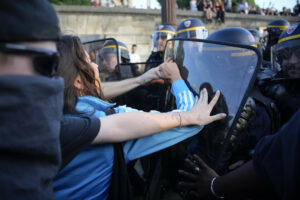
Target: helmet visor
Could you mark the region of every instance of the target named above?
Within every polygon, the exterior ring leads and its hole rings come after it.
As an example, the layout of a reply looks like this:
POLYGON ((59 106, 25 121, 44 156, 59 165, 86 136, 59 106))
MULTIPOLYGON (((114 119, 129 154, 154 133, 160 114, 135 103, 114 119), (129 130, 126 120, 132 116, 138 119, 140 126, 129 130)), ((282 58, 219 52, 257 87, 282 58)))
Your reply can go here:
POLYGON ((167 41, 168 40, 172 38, 174 34, 174 32, 166 30, 160 30, 152 34, 152 39, 151 48, 153 52, 157 52, 162 51, 162 53, 165 49, 165 48, 167 41))
POLYGON ((208 36, 208 30, 204 27, 200 26, 202 27, 194 27, 180 30, 176 32, 176 38, 184 38, 201 39, 206 39, 208 36))
POLYGON ((118 76, 116 76, 118 73, 118 68, 120 61, 120 57, 121 53, 117 43, 114 39, 105 39, 101 40, 98 40, 84 43, 84 45, 90 57, 91 61, 97 64, 100 74, 101 81, 105 82, 106 81, 110 81, 118 79, 118 76))
POLYGON ((283 78, 300 78, 300 40, 289 40, 291 41, 287 41, 281 42, 274 46, 273 55, 272 66, 277 66, 279 67, 275 68, 278 72, 278 75, 282 77, 283 78))

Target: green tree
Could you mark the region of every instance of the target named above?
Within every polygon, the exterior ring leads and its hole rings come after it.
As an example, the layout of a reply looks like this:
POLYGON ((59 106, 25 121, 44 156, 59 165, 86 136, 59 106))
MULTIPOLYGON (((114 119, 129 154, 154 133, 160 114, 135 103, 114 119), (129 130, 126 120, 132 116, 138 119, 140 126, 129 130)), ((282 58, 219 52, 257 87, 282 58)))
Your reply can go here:
POLYGON ((188 9, 189 7, 189 0, 176 0, 176 2, 178 6, 178 8, 184 9, 182 8, 184 8, 188 9))

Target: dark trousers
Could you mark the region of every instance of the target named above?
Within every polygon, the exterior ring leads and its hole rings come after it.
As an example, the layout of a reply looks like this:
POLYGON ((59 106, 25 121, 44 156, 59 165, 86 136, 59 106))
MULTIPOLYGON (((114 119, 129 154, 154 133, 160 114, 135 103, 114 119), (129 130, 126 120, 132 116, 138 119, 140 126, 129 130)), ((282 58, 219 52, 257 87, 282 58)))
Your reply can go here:
POLYGON ((225 21, 225 12, 222 10, 218 10, 217 13, 217 17, 216 15, 217 20, 221 19, 221 22, 224 23, 225 21))

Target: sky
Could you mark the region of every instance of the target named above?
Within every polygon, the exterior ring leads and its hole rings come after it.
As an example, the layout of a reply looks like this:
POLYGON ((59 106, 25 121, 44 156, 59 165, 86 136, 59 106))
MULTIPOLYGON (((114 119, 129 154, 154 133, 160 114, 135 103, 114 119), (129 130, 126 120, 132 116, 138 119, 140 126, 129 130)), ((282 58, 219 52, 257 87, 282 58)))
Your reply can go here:
MULTIPOLYGON (((256 4, 261 8, 264 8, 273 7, 280 11, 281 11, 284 6, 291 9, 291 11, 296 4, 296 0, 255 0, 256 4)), ((151 8, 155 8, 160 9, 160 4, 156 1, 158 0, 132 0, 132 3, 134 7, 138 8, 142 8, 146 9, 147 7, 147 1, 150 1, 151 8)))
POLYGON ((255 2, 260 8, 264 8, 273 7, 278 10, 281 11, 283 10, 281 9, 285 6, 286 8, 290 8, 292 10, 294 6, 295 6, 297 1, 295 0, 255 0, 255 2))

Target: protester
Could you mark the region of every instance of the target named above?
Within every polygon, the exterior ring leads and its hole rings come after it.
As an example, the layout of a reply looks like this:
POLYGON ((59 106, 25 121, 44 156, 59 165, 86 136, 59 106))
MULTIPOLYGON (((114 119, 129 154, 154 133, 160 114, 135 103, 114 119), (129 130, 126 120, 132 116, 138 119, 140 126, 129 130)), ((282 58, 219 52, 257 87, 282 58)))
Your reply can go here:
POLYGON ((50 183, 58 171, 61 160, 60 155, 60 143, 59 139, 60 121, 62 116, 63 96, 63 80, 60 78, 49 78, 54 73, 57 60, 56 43, 60 37, 60 30, 58 24, 58 19, 54 10, 48 1, 34 0, 29 1, 0 1, 0 19, 2 28, 0 30, 0 139, 1 158, 0 159, 0 169, 1 199, 52 199, 52 187, 50 183))
MULTIPOLYGON (((97 94, 97 90, 101 91, 101 80, 99 79, 98 68, 96 64, 91 62, 82 46, 78 37, 74 36, 63 36, 62 40, 58 43, 58 47, 60 54, 61 63, 58 69, 58 74, 66 80, 65 99, 64 109, 65 113, 74 116, 88 116, 96 118, 105 116, 105 111, 115 104, 109 104, 101 99, 101 93, 97 94), (71 63, 82 63, 77 65, 71 63), (84 56, 84 60, 79 61, 84 56), (93 74, 94 78, 89 77, 93 74), (72 64, 65 65, 68 62, 72 64)), ((63 169, 54 182, 55 199, 78 198, 80 199, 92 197, 96 198, 107 199, 108 193, 109 183, 111 176, 113 164, 113 145, 106 144, 104 145, 90 146, 80 154, 70 163, 63 169), (76 192, 78 187, 81 188, 80 192, 76 192), (87 162, 87 160, 95 160, 91 162, 87 162), (92 170, 97 168, 99 170, 92 170)), ((126 142, 122 145, 126 162, 149 154, 161 150, 192 136, 201 130, 195 127, 190 127, 163 133, 154 136, 126 142)), ((160 71, 164 78, 169 78, 173 84, 172 89, 173 93, 176 97, 179 110, 185 110, 191 108, 194 100, 192 94, 184 83, 180 76, 179 71, 175 63, 168 61, 160 66, 160 71)), ((119 106, 114 109, 116 113, 129 112, 136 112, 137 110, 124 106, 119 106)), ((114 193, 117 191, 110 191, 114 193)))

